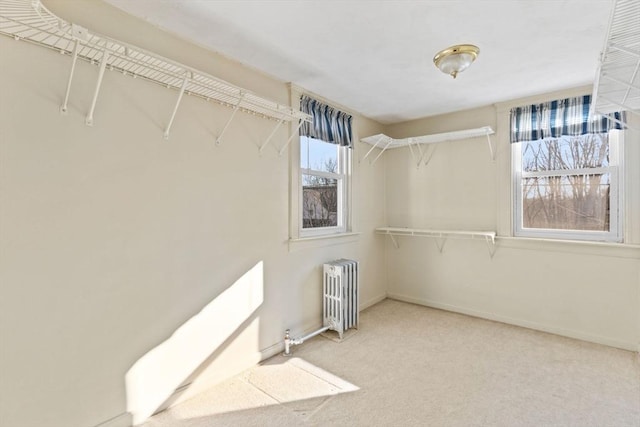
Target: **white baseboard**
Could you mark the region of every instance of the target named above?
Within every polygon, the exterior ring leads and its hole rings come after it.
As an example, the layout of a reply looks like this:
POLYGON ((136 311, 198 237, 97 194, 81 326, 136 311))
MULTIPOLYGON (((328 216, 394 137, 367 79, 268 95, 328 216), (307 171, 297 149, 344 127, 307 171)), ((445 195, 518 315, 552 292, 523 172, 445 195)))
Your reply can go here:
POLYGON ((133 424, 133 420, 132 416, 129 412, 125 412, 114 417, 106 421, 99 423, 94 427, 131 427, 133 424))
POLYGON ((360 311, 364 310, 382 301, 387 298, 387 294, 385 293, 381 295, 380 295, 360 304, 360 308, 359 306, 360 311))
POLYGON ((276 343, 260 351, 260 361, 263 361, 279 354, 280 353, 284 352, 284 337, 283 340, 276 343))
POLYGON ((605 345, 635 352, 640 350, 638 343, 632 342, 622 341, 603 336, 595 335, 554 326, 543 324, 522 319, 513 318, 494 313, 486 312, 425 299, 398 294, 388 293, 386 297, 396 300, 459 313, 518 326, 581 340, 605 345))

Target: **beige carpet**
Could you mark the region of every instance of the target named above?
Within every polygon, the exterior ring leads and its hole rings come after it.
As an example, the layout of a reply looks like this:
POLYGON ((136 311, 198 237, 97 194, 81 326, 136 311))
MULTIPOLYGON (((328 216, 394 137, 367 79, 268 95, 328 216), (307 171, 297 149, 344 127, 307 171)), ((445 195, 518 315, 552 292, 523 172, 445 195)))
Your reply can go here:
POLYGON ((250 370, 215 387, 203 394, 151 418, 143 427, 264 426, 634 426, 640 426, 640 365, 638 354, 503 324, 391 300, 386 300, 362 312, 359 331, 340 344, 319 336, 293 349, 294 358, 277 356, 250 370))

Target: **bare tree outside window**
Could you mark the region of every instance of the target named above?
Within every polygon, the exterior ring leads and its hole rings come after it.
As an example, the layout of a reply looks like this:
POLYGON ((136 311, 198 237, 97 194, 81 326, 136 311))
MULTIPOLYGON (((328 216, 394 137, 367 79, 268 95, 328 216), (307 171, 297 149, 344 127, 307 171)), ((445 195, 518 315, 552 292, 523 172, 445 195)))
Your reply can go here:
POLYGON ((522 211, 522 224, 524 228, 609 231, 610 221, 610 212, 611 178, 609 168, 609 143, 607 134, 587 134, 580 136, 566 136, 522 143, 522 179, 521 183, 522 211))
POLYGON ((342 157, 339 150, 345 150, 337 145, 306 137, 301 139, 302 197, 302 229, 308 229, 338 227, 342 225, 341 217, 342 203, 341 198, 344 191, 344 174, 340 164, 342 157))

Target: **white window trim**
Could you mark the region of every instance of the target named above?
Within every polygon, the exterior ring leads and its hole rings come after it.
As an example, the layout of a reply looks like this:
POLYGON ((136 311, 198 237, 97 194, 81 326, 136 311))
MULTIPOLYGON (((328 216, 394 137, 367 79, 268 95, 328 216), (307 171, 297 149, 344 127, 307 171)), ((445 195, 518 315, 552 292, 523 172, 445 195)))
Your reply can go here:
POLYGON ((623 161, 624 131, 609 133, 609 156, 610 165, 606 167, 587 169, 577 169, 562 171, 522 172, 522 143, 512 143, 512 173, 513 203, 513 235, 517 237, 523 237, 547 239, 617 242, 623 242, 623 222, 621 216, 624 210, 623 167, 623 161), (606 172, 610 173, 610 231, 561 230, 553 229, 535 229, 522 227, 522 178, 534 176, 561 176, 592 173, 606 172))

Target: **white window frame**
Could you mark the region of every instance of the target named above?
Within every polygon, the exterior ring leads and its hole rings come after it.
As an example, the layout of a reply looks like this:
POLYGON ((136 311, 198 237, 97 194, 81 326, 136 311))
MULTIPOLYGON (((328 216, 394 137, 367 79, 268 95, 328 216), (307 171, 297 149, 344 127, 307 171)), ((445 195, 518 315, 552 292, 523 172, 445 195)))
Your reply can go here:
POLYGON ((609 149, 609 167, 533 172, 522 172, 522 142, 512 143, 512 158, 513 198, 514 202, 513 217, 514 228, 513 232, 516 237, 526 237, 571 240, 621 242, 623 238, 622 224, 623 200, 623 147, 624 132, 620 130, 611 130, 608 135, 609 149), (610 173, 610 204, 609 231, 571 230, 528 228, 523 228, 522 185, 523 178, 534 177, 546 177, 588 174, 610 173))
MULTIPOLYGON (((348 229, 349 207, 349 198, 351 163, 351 150, 347 147, 341 146, 337 146, 337 151, 338 173, 333 173, 306 168, 302 167, 301 150, 298 150, 298 166, 299 170, 298 185, 298 208, 299 228, 298 233, 301 238, 346 233, 348 229), (304 219, 303 208, 304 204, 303 187, 303 175, 310 175, 327 178, 337 179, 337 225, 329 227, 304 228, 304 219)), ((298 142, 299 147, 303 137, 301 135, 298 142)))

